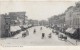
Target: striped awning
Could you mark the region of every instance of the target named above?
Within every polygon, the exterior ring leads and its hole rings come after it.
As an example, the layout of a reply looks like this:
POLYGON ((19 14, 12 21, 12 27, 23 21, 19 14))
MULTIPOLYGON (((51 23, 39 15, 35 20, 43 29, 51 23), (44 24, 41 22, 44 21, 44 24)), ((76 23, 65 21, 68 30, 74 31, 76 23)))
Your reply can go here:
POLYGON ((10 28, 10 32, 14 32, 18 30, 20 30, 22 29, 18 26, 11 26, 10 28))
POLYGON ((77 30, 73 28, 69 28, 65 31, 72 34, 77 30))

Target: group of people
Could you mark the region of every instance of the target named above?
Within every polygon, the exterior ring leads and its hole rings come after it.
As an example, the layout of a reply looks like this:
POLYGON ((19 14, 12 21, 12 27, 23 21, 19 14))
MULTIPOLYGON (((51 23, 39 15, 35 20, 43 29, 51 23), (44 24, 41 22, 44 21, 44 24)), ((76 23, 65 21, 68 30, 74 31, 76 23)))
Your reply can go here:
MULTIPOLYGON (((42 34, 41 38, 44 39, 45 37, 45 33, 42 33, 42 34)), ((51 32, 48 36, 48 38, 51 38, 52 36, 51 32)), ((36 33, 36 29, 34 29, 33 33, 35 34, 36 33)), ((40 27, 40 31, 41 30, 44 28, 40 27)))
MULTIPOLYGON (((58 38, 61 39, 67 40, 67 36, 62 36, 64 35, 60 34, 59 33, 58 38)), ((22 35, 22 37, 25 37, 29 35, 29 33, 27 29, 26 32, 25 31, 22 35)), ((46 35, 45 33, 41 33, 41 39, 43 39, 47 36, 46 35)), ((50 38, 52 38, 52 33, 49 33, 47 37, 50 38)), ((33 32, 33 34, 36 34, 36 29, 34 29, 33 32)), ((43 30, 42 26, 41 28, 40 26, 40 31, 43 30)))
MULTIPOLYGON (((42 33, 42 39, 46 38, 45 37, 45 33, 42 33)), ((52 37, 51 32, 48 36, 48 38, 51 38, 52 37)))

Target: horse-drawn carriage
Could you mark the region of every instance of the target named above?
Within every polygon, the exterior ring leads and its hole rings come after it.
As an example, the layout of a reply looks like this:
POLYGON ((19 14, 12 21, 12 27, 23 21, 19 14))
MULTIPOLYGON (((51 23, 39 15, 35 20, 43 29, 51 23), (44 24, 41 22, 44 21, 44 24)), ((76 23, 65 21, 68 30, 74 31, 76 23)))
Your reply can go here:
POLYGON ((67 40, 67 36, 65 34, 61 33, 59 33, 58 38, 61 40, 66 41, 67 40))
POLYGON ((57 35, 60 33, 56 30, 53 30, 51 31, 57 35))

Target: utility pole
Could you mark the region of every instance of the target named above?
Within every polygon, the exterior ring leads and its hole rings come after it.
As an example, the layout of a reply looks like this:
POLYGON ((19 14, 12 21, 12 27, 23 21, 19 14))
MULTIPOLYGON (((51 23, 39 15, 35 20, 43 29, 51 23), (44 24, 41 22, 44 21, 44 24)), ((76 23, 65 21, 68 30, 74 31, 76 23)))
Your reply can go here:
POLYGON ((70 28, 71 26, 71 21, 72 23, 71 18, 71 12, 70 15, 70 28))
POLYGON ((26 16, 24 14, 23 25, 25 25, 25 18, 26 16))
MULTIPOLYGON (((80 39, 79 34, 80 36, 79 31, 79 17, 76 19, 78 19, 77 23, 78 21, 78 28, 77 31, 78 29, 77 35, 78 33, 78 39, 80 39)), ((78 45, 78 40, 76 40, 76 45, 78 45)))
MULTIPOLYGON (((80 38, 79 35, 80 35, 79 32, 79 17, 78 20, 78 39, 80 38)), ((78 40, 76 41, 78 42, 78 40)))

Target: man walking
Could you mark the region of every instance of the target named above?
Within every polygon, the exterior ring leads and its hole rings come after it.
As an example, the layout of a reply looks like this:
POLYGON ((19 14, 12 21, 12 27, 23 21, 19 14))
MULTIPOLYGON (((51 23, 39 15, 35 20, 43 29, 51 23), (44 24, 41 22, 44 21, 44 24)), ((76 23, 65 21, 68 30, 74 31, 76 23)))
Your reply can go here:
POLYGON ((51 34, 51 32, 48 37, 51 38, 52 37, 51 34))
POLYGON ((42 40, 45 36, 45 33, 42 33, 42 40))
POLYGON ((42 27, 40 27, 40 30, 42 30, 42 27))
POLYGON ((36 33, 36 29, 35 28, 33 33, 36 33))

